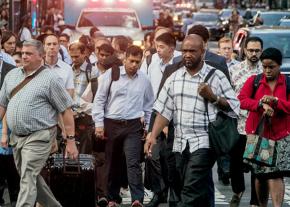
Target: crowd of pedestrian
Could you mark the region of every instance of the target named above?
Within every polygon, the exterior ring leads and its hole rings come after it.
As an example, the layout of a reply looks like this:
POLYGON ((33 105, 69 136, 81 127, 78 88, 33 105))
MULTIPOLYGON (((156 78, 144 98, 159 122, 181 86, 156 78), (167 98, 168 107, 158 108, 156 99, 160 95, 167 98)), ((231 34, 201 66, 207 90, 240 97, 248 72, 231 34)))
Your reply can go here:
MULTIPOLYGON (((40 35, 33 37, 30 32, 30 22, 27 16, 17 35, 7 30, 0 32, 1 47, 0 58, 0 115, 1 119, 0 176, 0 205, 4 203, 3 192, 7 183, 11 206, 61 206, 61 202, 56 199, 46 183, 47 177, 43 176, 43 169, 49 156, 54 153, 60 153, 62 149, 59 144, 59 140, 65 140, 66 145, 65 152, 68 159, 77 159, 79 154, 89 154, 95 156, 95 185, 97 205, 101 207, 117 207, 122 203, 121 188, 129 189, 133 207, 142 207, 144 202, 144 186, 153 192, 153 197, 146 207, 157 207, 160 203, 167 202, 170 207, 215 207, 213 174, 212 169, 217 160, 219 180, 226 185, 231 184, 233 196, 230 202, 231 207, 237 207, 245 191, 244 172, 251 171, 251 206, 267 206, 269 193, 274 207, 282 207, 285 187, 283 180, 290 173, 289 154, 289 123, 290 105, 289 99, 290 83, 286 76, 281 74, 282 54, 277 48, 263 49, 263 41, 257 37, 251 37, 246 40, 244 47, 245 60, 239 60, 233 52, 233 43, 230 37, 221 38, 218 43, 218 54, 212 52, 208 46, 209 34, 207 28, 199 24, 188 29, 188 33, 181 45, 181 51, 176 50, 176 41, 173 34, 170 16, 165 12, 157 28, 144 36, 145 50, 133 45, 133 40, 125 36, 116 36, 109 40, 96 28, 92 28, 89 35, 82 35, 77 42, 70 42, 70 34, 57 32, 53 19, 62 18, 51 9, 48 13, 47 26, 43 27, 40 35), (210 123, 215 121, 219 112, 237 119, 238 141, 230 152, 218 157, 212 149, 208 132, 210 123), (262 139, 275 144, 270 158, 276 162, 269 166, 249 158, 245 152, 250 144, 250 135, 258 135, 258 139, 262 139), (145 182, 142 166, 145 162, 145 182)), ((232 30, 236 32, 235 23, 239 22, 239 15, 235 12, 231 20, 233 24, 232 30)), ((264 154, 270 153, 268 147, 264 154)))

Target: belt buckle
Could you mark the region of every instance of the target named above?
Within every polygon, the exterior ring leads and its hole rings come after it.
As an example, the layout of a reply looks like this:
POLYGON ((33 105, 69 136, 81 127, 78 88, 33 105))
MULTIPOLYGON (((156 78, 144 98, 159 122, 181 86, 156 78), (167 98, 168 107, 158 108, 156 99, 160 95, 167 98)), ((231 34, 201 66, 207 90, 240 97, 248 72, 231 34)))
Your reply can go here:
POLYGON ((127 125, 128 121, 124 119, 119 121, 121 122, 122 125, 127 125))

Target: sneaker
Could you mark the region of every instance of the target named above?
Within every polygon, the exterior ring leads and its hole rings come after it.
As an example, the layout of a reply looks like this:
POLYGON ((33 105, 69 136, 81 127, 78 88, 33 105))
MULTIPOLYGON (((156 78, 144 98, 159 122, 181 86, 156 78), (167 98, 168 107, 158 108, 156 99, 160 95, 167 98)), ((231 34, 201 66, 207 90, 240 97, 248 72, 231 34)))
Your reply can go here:
POLYGON ((243 195, 243 191, 242 193, 239 194, 241 195, 235 194, 233 195, 231 200, 230 203, 230 207, 239 207, 240 201, 243 195))
POLYGON ((108 200, 104 197, 102 197, 98 199, 97 205, 100 207, 107 207, 108 203, 108 200))
POLYGON ((131 207, 143 207, 143 205, 144 204, 140 203, 140 201, 136 200, 132 203, 131 207))
POLYGON ((129 188, 121 188, 120 191, 120 196, 123 198, 131 198, 131 194, 129 188))

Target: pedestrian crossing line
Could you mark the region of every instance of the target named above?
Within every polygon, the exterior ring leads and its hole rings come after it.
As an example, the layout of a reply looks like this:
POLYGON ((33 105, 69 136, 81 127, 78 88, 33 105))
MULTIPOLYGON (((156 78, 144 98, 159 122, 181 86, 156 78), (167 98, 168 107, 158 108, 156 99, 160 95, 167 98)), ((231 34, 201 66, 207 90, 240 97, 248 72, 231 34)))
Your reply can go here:
POLYGON ((284 203, 288 204, 289 206, 290 204, 290 187, 289 183, 285 182, 285 188, 284 199, 284 203))
MULTIPOLYGON (((215 204, 223 205, 227 205, 230 203, 226 201, 226 196, 221 193, 216 187, 215 189, 215 204)), ((131 204, 131 197, 126 197, 131 195, 128 192, 127 196, 122 198, 122 204, 131 204)), ((151 201, 152 196, 152 194, 151 196, 149 192, 149 196, 145 196, 144 199, 144 204, 149 203, 150 199, 151 201)), ((290 185, 289 187, 289 197, 290 195, 290 185)), ((148 195, 148 192, 147 193, 148 195)))
POLYGON ((221 204, 226 205, 230 204, 226 201, 226 196, 221 193, 216 187, 215 190, 215 204, 221 204))

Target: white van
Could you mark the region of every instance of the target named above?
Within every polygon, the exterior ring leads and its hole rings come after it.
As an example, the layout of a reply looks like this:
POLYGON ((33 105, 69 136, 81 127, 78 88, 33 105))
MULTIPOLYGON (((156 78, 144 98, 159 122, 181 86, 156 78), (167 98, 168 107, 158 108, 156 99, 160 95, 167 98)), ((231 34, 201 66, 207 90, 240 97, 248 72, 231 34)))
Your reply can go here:
POLYGON ((90 30, 93 26, 97 27, 105 36, 110 37, 121 35, 128 36, 132 38, 135 43, 140 41, 142 42, 144 36, 138 15, 137 14, 136 10, 127 8, 87 8, 82 10, 76 24, 76 30, 81 33, 88 35, 90 30))

